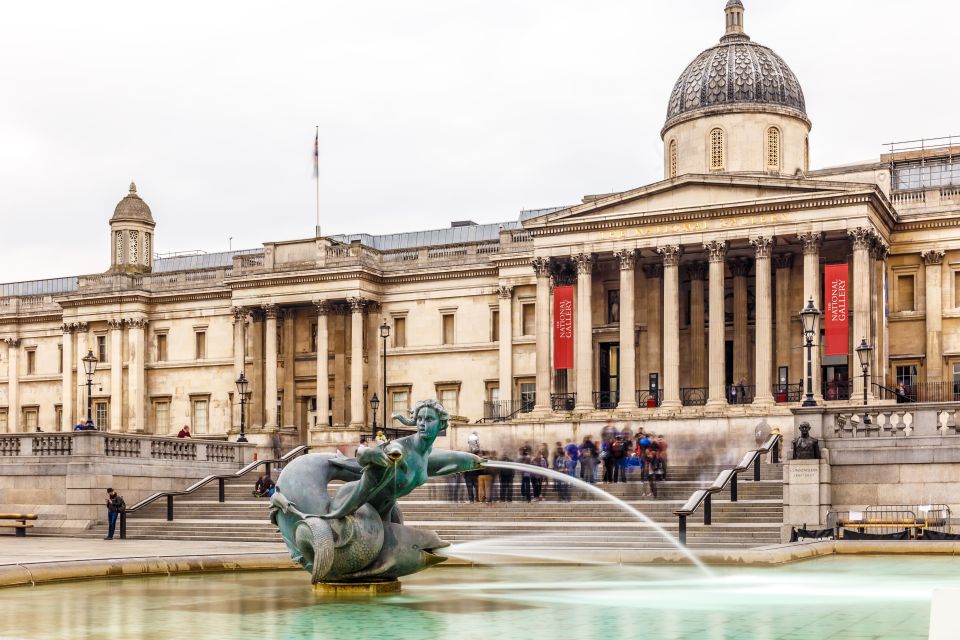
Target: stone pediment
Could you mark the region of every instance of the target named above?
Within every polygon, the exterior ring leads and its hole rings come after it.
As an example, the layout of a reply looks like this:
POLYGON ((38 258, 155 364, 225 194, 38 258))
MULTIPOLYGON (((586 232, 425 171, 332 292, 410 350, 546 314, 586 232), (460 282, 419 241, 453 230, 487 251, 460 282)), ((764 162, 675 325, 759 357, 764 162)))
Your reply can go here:
POLYGON ((880 193, 872 184, 831 182, 767 176, 722 174, 712 175, 689 174, 678 178, 611 195, 524 221, 523 226, 530 230, 609 222, 622 219, 640 219, 687 212, 736 207, 780 207, 793 201, 800 202, 846 195, 880 193))

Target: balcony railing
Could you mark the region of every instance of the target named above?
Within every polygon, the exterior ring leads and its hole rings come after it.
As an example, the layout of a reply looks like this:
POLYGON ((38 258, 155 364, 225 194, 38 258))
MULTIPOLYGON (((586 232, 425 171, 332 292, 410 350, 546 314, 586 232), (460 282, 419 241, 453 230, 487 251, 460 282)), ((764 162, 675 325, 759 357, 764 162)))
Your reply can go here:
POLYGON ((756 394, 756 386, 744 384, 727 385, 726 394, 728 404, 752 404, 756 394))
POLYGON ((704 387, 690 387, 686 388, 680 388, 680 395, 681 401, 684 406, 702 406, 706 404, 708 395, 708 388, 704 387))
POLYGON ((576 393, 553 393, 551 396, 551 406, 553 411, 559 411, 568 412, 573 410, 576 404, 576 393))
POLYGON ((533 410, 535 403, 535 398, 532 394, 516 400, 490 401, 484 401, 484 420, 487 421, 497 422, 510 420, 519 413, 528 413, 533 410))
POLYGON ((614 390, 615 391, 597 391, 593 392, 594 408, 600 410, 607 410, 614 409, 617 407, 619 400, 619 392, 614 390))
POLYGON ((660 404, 662 397, 659 389, 641 389, 636 391, 637 399, 637 405, 642 408, 654 408, 660 406, 660 404))
POLYGON ((803 394, 803 382, 795 384, 778 384, 773 386, 773 395, 776 403, 795 403, 801 401, 803 394))
POLYGON ((852 380, 839 380, 837 381, 823 381, 822 386, 822 392, 824 399, 828 401, 837 400, 849 400, 851 395, 852 387, 852 380))

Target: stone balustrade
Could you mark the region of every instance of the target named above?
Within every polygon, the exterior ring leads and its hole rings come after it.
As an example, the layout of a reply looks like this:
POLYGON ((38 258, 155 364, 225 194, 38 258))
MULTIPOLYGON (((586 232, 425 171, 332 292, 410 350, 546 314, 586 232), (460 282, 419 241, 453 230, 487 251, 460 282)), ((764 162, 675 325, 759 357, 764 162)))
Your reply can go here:
POLYGON ((865 407, 846 407, 825 409, 823 416, 823 435, 830 438, 946 436, 960 434, 960 409, 953 406, 947 407, 938 403, 907 403, 894 405, 869 405, 865 407), (869 416, 869 421, 864 420, 864 416, 869 416))
POLYGON ((231 442, 176 438, 94 431, 83 432, 6 434, 0 435, 0 458, 32 456, 42 458, 72 456, 102 456, 108 458, 119 458, 149 460, 168 460, 246 464, 252 461, 253 445, 245 445, 231 442))

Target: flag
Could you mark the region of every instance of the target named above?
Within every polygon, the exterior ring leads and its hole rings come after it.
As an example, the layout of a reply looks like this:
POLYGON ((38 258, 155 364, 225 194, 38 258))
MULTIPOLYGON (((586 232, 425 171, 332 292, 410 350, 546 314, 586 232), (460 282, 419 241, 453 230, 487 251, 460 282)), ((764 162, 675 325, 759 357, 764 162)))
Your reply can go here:
POLYGON ((318 149, 319 137, 318 127, 317 127, 314 144, 313 155, 313 178, 318 180, 319 170, 319 162, 318 149))

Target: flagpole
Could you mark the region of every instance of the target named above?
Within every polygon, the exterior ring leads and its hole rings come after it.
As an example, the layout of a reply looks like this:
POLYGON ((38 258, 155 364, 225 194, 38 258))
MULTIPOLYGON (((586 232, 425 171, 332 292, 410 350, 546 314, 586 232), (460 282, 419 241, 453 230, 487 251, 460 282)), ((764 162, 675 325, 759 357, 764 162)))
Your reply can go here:
POLYGON ((317 124, 315 132, 314 170, 316 185, 316 219, 315 236, 319 238, 321 234, 320 219, 320 194, 319 171, 319 158, 318 154, 319 128, 317 124))

